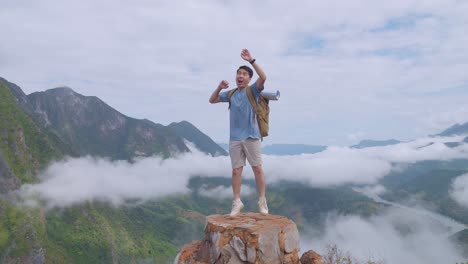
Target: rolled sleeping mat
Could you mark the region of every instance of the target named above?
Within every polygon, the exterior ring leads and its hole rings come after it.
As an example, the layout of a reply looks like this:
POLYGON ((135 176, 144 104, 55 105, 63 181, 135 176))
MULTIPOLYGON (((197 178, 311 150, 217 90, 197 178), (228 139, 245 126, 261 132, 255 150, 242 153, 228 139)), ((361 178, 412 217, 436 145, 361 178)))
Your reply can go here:
POLYGON ((277 92, 261 92, 261 95, 269 100, 275 100, 275 101, 279 100, 280 96, 280 91, 275 91, 277 92))

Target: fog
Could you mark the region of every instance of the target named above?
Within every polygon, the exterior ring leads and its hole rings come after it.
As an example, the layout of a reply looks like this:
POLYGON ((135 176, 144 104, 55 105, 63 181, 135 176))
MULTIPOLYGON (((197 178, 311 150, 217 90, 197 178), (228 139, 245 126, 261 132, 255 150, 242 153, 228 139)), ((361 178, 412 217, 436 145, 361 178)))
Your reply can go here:
POLYGON ((436 221, 433 221, 429 218, 396 208, 392 208, 381 214, 366 219, 358 216, 347 216, 329 215, 323 232, 320 236, 310 227, 306 235, 302 235, 301 248, 303 252, 312 249, 322 254, 326 252, 326 246, 335 244, 344 252, 348 252, 362 263, 366 260, 382 260, 386 263, 408 263, 415 264, 438 263, 456 263, 464 260, 460 253, 449 239, 449 234, 445 228, 436 221))
POLYGON ((450 192, 452 198, 460 204, 468 208, 468 174, 464 174, 454 179, 452 184, 452 188, 450 192))
MULTIPOLYGON (((49 207, 66 207, 86 201, 99 200, 108 201, 117 206, 129 199, 150 200, 173 194, 188 193, 187 183, 192 176, 216 177, 231 177, 230 157, 211 157, 192 148, 191 152, 167 159, 156 157, 143 158, 131 163, 124 161, 112 161, 101 158, 86 157, 73 159, 69 158, 52 164, 39 175, 40 182, 35 184, 24 184, 19 193, 28 204, 34 204, 38 197, 49 207)), ((442 143, 447 142, 460 141, 461 137, 449 138, 424 138, 396 145, 361 149, 353 149, 346 147, 330 147, 321 153, 290 156, 263 156, 266 179, 267 183, 273 183, 281 180, 296 181, 315 187, 326 187, 344 184, 374 184, 393 170, 400 170, 402 163, 412 163, 424 160, 448 160, 458 158, 468 158, 468 145, 464 144, 454 148, 449 148, 442 143)), ((461 180, 456 182, 455 197, 467 197, 460 194, 466 189, 456 187, 462 184, 461 180)), ((229 188, 211 191, 228 198, 229 188)), ((250 168, 245 168, 243 178, 254 178, 250 168)))

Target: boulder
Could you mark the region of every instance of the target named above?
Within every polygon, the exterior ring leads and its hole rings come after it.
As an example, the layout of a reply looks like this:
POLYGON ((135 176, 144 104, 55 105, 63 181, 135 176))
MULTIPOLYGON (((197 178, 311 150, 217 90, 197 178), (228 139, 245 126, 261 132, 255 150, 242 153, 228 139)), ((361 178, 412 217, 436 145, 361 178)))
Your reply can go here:
POLYGON ((258 213, 242 213, 235 217, 231 217, 228 215, 213 215, 206 218, 205 234, 203 240, 199 241, 194 241, 184 246, 177 257, 175 263, 180 264, 272 264, 299 264, 299 258, 298 256, 300 239, 296 224, 285 217, 276 215, 262 215, 258 213))
POLYGON ((310 251, 305 252, 300 259, 301 264, 324 264, 322 257, 314 251, 312 250, 308 250, 310 251))

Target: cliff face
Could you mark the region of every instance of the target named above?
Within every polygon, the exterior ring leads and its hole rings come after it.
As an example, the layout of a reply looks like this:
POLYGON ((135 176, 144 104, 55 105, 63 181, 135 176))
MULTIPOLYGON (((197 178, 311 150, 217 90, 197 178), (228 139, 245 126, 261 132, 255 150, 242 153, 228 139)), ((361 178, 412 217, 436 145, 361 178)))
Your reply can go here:
MULTIPOLYGON (((284 217, 276 215, 263 215, 256 213, 242 213, 235 217, 231 217, 227 215, 216 215, 208 216, 206 220, 205 234, 203 240, 199 241, 193 241, 182 248, 175 261, 178 264, 250 264, 267 264, 296 264, 300 263, 298 254, 300 249, 299 244, 300 239, 296 224, 292 221, 284 217)), ((320 262, 309 262, 312 263, 322 263, 320 262)))
POLYGON ((20 181, 11 173, 10 168, 9 168, 7 163, 2 155, 1 150, 0 152, 0 194, 5 193, 9 192, 7 191, 18 189, 20 185, 20 181))

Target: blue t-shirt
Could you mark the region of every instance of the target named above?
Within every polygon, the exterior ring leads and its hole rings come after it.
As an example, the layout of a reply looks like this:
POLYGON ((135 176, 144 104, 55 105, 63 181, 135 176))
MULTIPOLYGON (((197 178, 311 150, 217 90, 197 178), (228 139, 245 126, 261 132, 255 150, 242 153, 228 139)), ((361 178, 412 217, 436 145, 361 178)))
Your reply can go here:
MULTIPOLYGON (((231 96, 230 117, 230 141, 239 141, 244 140, 250 138, 256 138, 260 139, 261 137, 258 125, 255 114, 250 102, 246 93, 246 88, 239 89, 231 96)), ((257 103, 260 95, 261 90, 258 89, 256 83, 250 86, 254 96, 257 103)), ((228 102, 228 95, 229 91, 226 91, 219 94, 220 100, 222 102, 228 102)))

